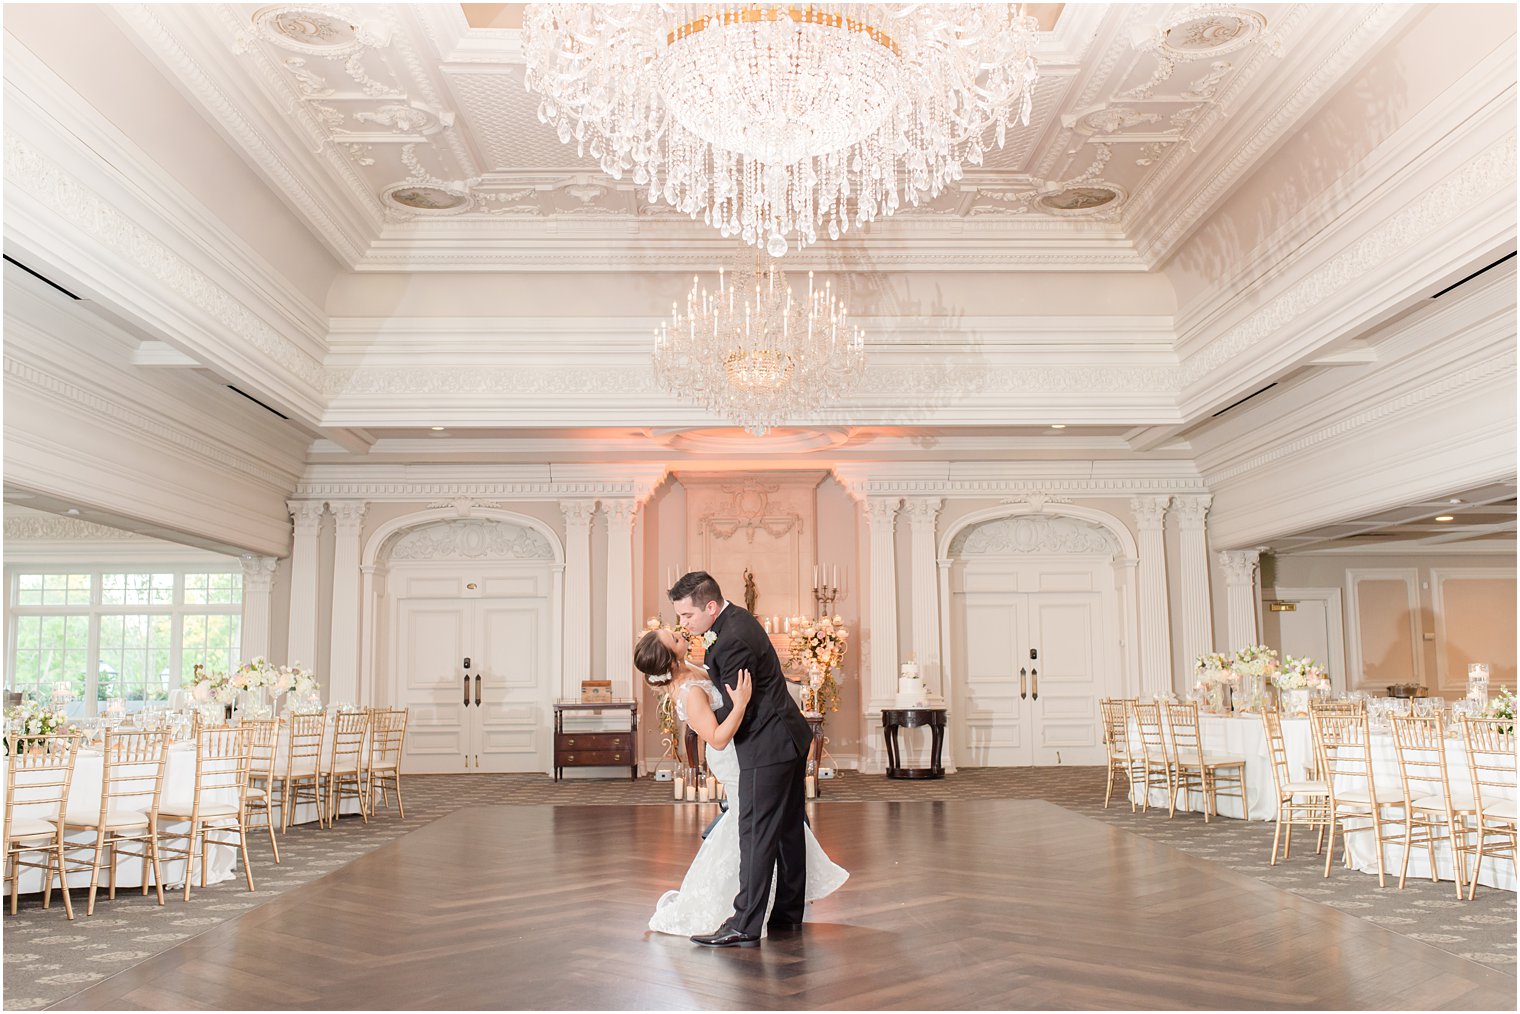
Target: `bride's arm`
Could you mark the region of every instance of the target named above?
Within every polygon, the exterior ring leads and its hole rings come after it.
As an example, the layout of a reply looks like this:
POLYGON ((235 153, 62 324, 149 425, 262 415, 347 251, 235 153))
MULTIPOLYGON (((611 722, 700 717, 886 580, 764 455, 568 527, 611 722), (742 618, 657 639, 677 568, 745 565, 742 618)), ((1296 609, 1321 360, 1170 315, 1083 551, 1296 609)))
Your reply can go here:
POLYGON ((690 693, 695 684, 689 684, 682 690, 688 725, 703 740, 717 749, 724 749, 731 741, 742 721, 752 690, 751 680, 748 670, 739 670, 738 685, 730 688, 729 695, 733 705, 728 717, 720 724, 717 720, 705 691, 690 693))

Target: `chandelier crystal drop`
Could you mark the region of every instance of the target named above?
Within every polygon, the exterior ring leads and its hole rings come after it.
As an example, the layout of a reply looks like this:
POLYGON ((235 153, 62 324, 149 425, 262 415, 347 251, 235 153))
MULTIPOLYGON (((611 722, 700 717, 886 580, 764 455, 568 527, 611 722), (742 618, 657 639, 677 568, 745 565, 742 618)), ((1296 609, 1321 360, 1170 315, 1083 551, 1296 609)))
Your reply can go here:
POLYGON ((683 311, 673 303, 670 321, 657 328, 653 364, 657 379, 664 389, 735 421, 756 436, 790 419, 808 416, 849 392, 862 376, 865 360, 863 331, 849 322, 848 311, 833 290, 831 281, 819 286, 809 271, 806 296, 795 295, 782 269, 744 263, 730 275, 720 268, 716 291, 707 289, 695 276, 683 311))
POLYGON ((631 4, 528 4, 522 33, 527 89, 540 93, 539 118, 615 179, 631 178, 652 203, 663 202, 776 256, 815 241, 820 229, 831 237, 934 197, 984 159, 989 131, 1000 148, 1010 123, 1028 124, 1037 69, 1033 53, 1037 22, 1006 4, 631 4))

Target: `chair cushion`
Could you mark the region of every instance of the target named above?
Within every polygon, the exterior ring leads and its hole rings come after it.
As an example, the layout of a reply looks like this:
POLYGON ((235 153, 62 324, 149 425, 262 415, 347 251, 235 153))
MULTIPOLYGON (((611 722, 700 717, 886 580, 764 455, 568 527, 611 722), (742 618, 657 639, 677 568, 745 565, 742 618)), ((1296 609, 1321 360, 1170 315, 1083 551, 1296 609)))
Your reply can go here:
POLYGON ((50 838, 56 834, 56 825, 51 821, 35 818, 22 818, 13 819, 10 831, 11 839, 15 840, 46 836, 50 838))
POLYGON ((330 774, 356 774, 358 770, 357 762, 349 761, 338 764, 327 773, 330 774))
POLYGON ((1205 765, 1211 767, 1236 766, 1243 766, 1247 763, 1244 758, 1225 755, 1218 755, 1204 754, 1203 761, 1205 765))
MULTIPOLYGON (((200 808, 200 817, 204 820, 238 815, 240 811, 236 805, 222 802, 203 801, 200 808)), ((164 802, 159 811, 161 816, 185 818, 192 816, 193 802, 188 800, 164 802)))
POLYGON ((1323 781, 1290 781, 1286 783, 1285 791, 1296 794, 1301 793, 1315 793, 1324 794, 1328 793, 1328 785, 1323 781))
POLYGON ((298 763, 293 767, 289 767, 283 761, 275 768, 275 778, 282 779, 288 776, 310 776, 316 773, 315 763, 309 759, 298 763))
POLYGON ((1513 821, 1517 819, 1517 803, 1516 799, 1501 798, 1491 802, 1483 808, 1483 815, 1487 817, 1506 819, 1513 821))
MULTIPOLYGON (((1424 810, 1432 810, 1444 813, 1447 807, 1446 798, 1438 793, 1413 799, 1411 804, 1415 809, 1424 810)), ((1476 804, 1472 796, 1467 793, 1453 793, 1451 797, 1451 808, 1456 811, 1472 811, 1476 810, 1476 804)))
MULTIPOLYGON (((146 812, 135 810, 112 810, 107 813, 105 825, 108 829, 146 827, 148 823, 146 812)), ((100 811, 96 810, 76 810, 67 812, 65 824, 70 827, 100 828, 100 811)))
POLYGON ((248 786, 245 790, 246 797, 250 800, 263 800, 268 796, 268 792, 265 787, 255 786, 248 786))
MULTIPOLYGON (((1334 794, 1337 804, 1359 804, 1370 807, 1371 801, 1367 788, 1357 789, 1337 790, 1334 794)), ((1401 803, 1401 797, 1394 798, 1385 789, 1381 794, 1378 801, 1385 805, 1401 803)))

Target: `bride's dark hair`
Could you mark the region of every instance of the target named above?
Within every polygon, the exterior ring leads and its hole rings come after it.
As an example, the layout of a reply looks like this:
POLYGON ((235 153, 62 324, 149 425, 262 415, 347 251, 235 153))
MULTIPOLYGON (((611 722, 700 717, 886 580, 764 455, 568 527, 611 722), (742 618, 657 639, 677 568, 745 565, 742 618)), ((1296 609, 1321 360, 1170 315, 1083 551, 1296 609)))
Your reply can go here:
POLYGON ((675 653, 660 639, 656 631, 651 630, 645 633, 636 644, 633 659, 635 666, 645 675, 646 681, 652 686, 662 686, 672 680, 672 668, 676 659, 675 653))

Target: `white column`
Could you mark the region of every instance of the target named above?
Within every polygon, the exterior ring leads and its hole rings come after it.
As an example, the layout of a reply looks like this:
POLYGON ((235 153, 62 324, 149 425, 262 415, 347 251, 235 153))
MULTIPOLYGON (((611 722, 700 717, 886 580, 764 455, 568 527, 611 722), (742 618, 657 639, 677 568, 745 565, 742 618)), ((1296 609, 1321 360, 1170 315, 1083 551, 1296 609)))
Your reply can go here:
POLYGON ((933 690, 942 694, 944 681, 941 668, 938 573, 935 546, 936 520, 944 502, 942 498, 916 498, 905 501, 904 508, 910 522, 911 545, 910 550, 912 590, 910 609, 912 628, 912 647, 921 675, 933 690))
POLYGON ((1206 516, 1212 500, 1211 495, 1177 497, 1173 510, 1179 522, 1181 541, 1182 644, 1184 664, 1189 665, 1199 655, 1213 650, 1213 633, 1212 610, 1209 583, 1209 558, 1206 534, 1206 516))
POLYGON ((899 506, 898 498, 870 498, 864 506, 869 528, 869 628, 864 632, 869 648, 869 685, 868 708, 875 713, 891 705, 895 699, 898 677, 898 656, 895 539, 895 519, 899 506))
POLYGON ((322 501, 287 501, 287 507, 294 521, 294 536, 291 557, 291 580, 286 663, 316 670, 318 663, 316 657, 316 628, 318 581, 317 560, 318 538, 324 506, 322 501))
POLYGON ((1123 635, 1123 697, 1139 696, 1140 691, 1141 656, 1137 605, 1139 597, 1137 572, 1139 560, 1132 557, 1116 557, 1114 562, 1115 584, 1121 605, 1121 616, 1123 635))
POLYGON ((242 660, 269 655, 272 587, 278 558, 250 554, 241 557, 243 573, 242 612, 240 627, 239 653, 242 660))
POLYGON ((632 532, 639 501, 631 499, 602 500, 602 507, 607 516, 607 548, 606 629, 604 678, 612 681, 614 696, 621 700, 633 696, 632 677, 632 652, 634 641, 634 605, 632 532))
POLYGON ((1227 588, 1227 641, 1223 649, 1228 653, 1259 643, 1258 620, 1258 593, 1256 582, 1260 549, 1220 551, 1216 559, 1225 572, 1227 588))
POLYGON ((563 627, 564 633, 563 665, 560 697, 579 701, 581 680, 594 678, 590 668, 591 565, 590 529, 596 506, 595 500, 573 500, 559 502, 566 523, 563 627))
POLYGON ((1130 503, 1138 529, 1141 661, 1140 688, 1141 695, 1154 695, 1171 691, 1173 683, 1170 638, 1170 625, 1167 592, 1164 527, 1165 514, 1171 498, 1167 496, 1134 497, 1130 503))
POLYGON ((358 646, 360 611, 360 539, 366 503, 351 501, 336 501, 328 503, 336 522, 336 533, 332 590, 328 673, 329 701, 359 703, 358 669, 358 646))

